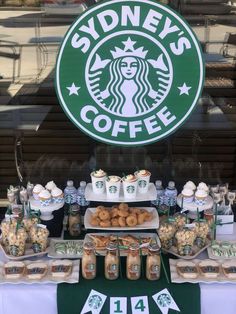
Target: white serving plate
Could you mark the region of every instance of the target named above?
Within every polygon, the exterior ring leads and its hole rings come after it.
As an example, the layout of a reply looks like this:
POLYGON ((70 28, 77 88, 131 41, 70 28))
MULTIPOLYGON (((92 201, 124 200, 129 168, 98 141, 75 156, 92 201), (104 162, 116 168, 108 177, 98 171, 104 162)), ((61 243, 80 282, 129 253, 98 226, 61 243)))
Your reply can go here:
MULTIPOLYGON (((79 281, 79 274, 80 260, 76 260, 72 261, 72 271, 70 275, 66 277, 62 278, 60 278, 52 277, 50 270, 51 262, 52 264, 53 260, 48 260, 50 261, 44 260, 37 260, 36 263, 40 262, 48 264, 48 269, 47 273, 42 279, 36 280, 32 280, 23 275, 23 276, 17 279, 13 279, 5 278, 4 273, 4 267, 3 269, 4 263, 0 261, 0 284, 34 284, 32 283, 44 284, 48 283, 57 284, 65 282, 66 283, 78 283, 79 281)), ((23 262, 27 265, 33 263, 35 263, 32 261, 26 260, 23 262)))
POLYGON ((60 243, 73 242, 81 244, 81 245, 83 249, 83 244, 84 240, 58 240, 52 239, 50 242, 50 246, 48 252, 48 257, 52 258, 63 259, 65 258, 70 259, 75 259, 82 258, 83 253, 79 254, 69 255, 71 254, 57 254, 55 251, 55 245, 56 243, 60 243))
POLYGON ((22 256, 15 257, 15 256, 10 255, 6 252, 5 247, 2 243, 1 241, 0 243, 0 247, 4 254, 7 259, 15 261, 18 261, 34 257, 41 257, 47 254, 49 250, 49 247, 47 247, 46 251, 38 253, 34 253, 33 249, 31 247, 32 244, 28 243, 26 243, 26 247, 25 254, 22 256))
MULTIPOLYGON (((119 232, 109 232, 105 233, 87 233, 85 237, 84 242, 93 241, 93 240, 90 236, 90 235, 107 236, 113 235, 116 236, 123 236, 130 235, 139 238, 145 237, 149 237, 153 239, 153 242, 158 244, 159 247, 161 247, 161 244, 158 235, 155 233, 145 233, 119 232)), ((105 248, 103 249, 96 249, 97 256, 98 255, 106 256, 106 250, 105 248)), ((120 256, 127 256, 128 249, 126 250, 124 250, 120 249, 120 256)), ((143 251, 142 250, 142 255, 146 255, 147 254, 147 250, 143 251)), ((147 244, 146 248, 148 246, 147 244)))
POLYGON ((196 204, 193 202, 189 203, 183 202, 183 209, 181 208, 182 204, 182 196, 180 193, 177 198, 177 202, 178 206, 183 210, 181 211, 188 211, 192 212, 197 213, 197 207, 199 211, 200 212, 209 209, 211 209, 213 206, 213 201, 212 197, 208 195, 206 199, 206 204, 201 206, 196 204))
POLYGON ((106 230, 123 231, 138 230, 151 229, 155 229, 159 228, 159 217, 156 208, 152 207, 138 207, 136 208, 144 209, 153 214, 153 218, 152 221, 147 221, 140 225, 136 225, 135 227, 107 227, 93 226, 90 224, 91 216, 96 210, 96 208, 87 208, 84 218, 84 224, 86 229, 106 230))
POLYGON ((206 242, 205 246, 202 248, 200 248, 195 245, 193 247, 193 253, 192 255, 188 255, 184 256, 178 254, 176 246, 172 246, 169 250, 162 248, 163 251, 170 253, 173 255, 178 257, 179 258, 186 260, 190 260, 194 259, 201 253, 211 244, 211 240, 207 239, 206 242))
POLYGON ((143 194, 138 193, 134 199, 128 199, 124 197, 123 189, 122 186, 121 186, 119 198, 115 199, 107 198, 106 192, 100 195, 94 193, 92 189, 92 183, 88 183, 85 190, 85 196, 86 200, 90 201, 101 202, 136 202, 147 201, 151 201, 156 199, 156 189, 154 183, 149 183, 149 188, 147 193, 143 194))
MULTIPOLYGON (((223 260, 236 259, 236 256, 232 256, 228 257, 224 256, 218 256, 214 255, 212 250, 211 245, 207 248, 208 256, 210 259, 223 260)), ((221 241, 217 240, 218 243, 227 242, 231 244, 236 244, 236 241, 221 241)))
MULTIPOLYGON (((220 265, 220 273, 218 277, 216 278, 207 278, 199 274, 197 278, 193 279, 187 279, 181 276, 177 271, 176 264, 181 260, 177 259, 169 259, 170 270, 171 278, 171 282, 176 283, 187 283, 185 282, 192 283, 223 283, 221 284, 228 283, 236 283, 236 279, 230 279, 225 276, 222 271, 220 265)), ((190 261, 196 264, 196 265, 203 260, 197 259, 190 261)), ((221 264, 225 261, 223 260, 218 260, 219 264, 221 264)))
POLYGON ((61 203, 53 203, 53 202, 48 206, 43 206, 41 205, 39 200, 35 200, 35 199, 31 197, 29 201, 30 201, 30 203, 31 209, 36 210, 40 210, 41 214, 40 218, 45 221, 47 221, 53 219, 54 215, 53 217, 52 212, 58 210, 64 206, 64 201, 61 203))

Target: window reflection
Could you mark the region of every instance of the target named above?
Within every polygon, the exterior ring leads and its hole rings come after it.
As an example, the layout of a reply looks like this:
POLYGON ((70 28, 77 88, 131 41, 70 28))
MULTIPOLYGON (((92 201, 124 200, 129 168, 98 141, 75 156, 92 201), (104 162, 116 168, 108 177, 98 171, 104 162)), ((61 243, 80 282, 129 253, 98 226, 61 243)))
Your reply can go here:
POLYGON ((186 18, 200 41, 206 63, 206 77, 204 91, 195 111, 186 124, 178 131, 167 139, 146 147, 130 149, 105 146, 87 137, 70 122, 60 107, 53 88, 55 62, 58 50, 64 35, 76 17, 74 13, 79 14, 95 3, 95 1, 55 1, 53 6, 47 6, 47 1, 8 1, 4 0, 1 6, 16 5, 24 7, 15 11, 0 10, 0 64, 0 197, 4 197, 7 185, 20 183, 16 165, 20 170, 24 181, 40 182, 45 183, 53 178, 63 187, 67 178, 73 178, 77 184, 81 179, 89 180, 89 173, 95 168, 104 168, 109 172, 121 174, 137 168, 149 168, 153 175, 153 179, 160 178, 165 182, 173 177, 179 186, 189 179, 197 182, 203 180, 209 183, 227 182, 235 186, 235 171, 236 91, 235 87, 236 27, 236 1, 219 1, 215 4, 206 1, 204 5, 196 0, 181 0, 162 1, 175 9, 186 18))

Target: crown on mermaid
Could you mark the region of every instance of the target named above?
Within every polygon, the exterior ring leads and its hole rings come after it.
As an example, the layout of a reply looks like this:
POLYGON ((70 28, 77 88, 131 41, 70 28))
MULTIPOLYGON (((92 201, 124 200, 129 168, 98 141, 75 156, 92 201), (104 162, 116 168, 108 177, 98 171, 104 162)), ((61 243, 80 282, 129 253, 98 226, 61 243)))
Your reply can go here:
POLYGON ((134 45, 137 43, 134 41, 132 41, 130 37, 127 40, 122 42, 124 45, 124 49, 122 49, 117 47, 116 46, 114 51, 112 50, 111 49, 111 53, 114 59, 116 59, 122 57, 127 57, 129 56, 143 58, 144 60, 148 52, 147 50, 144 50, 144 47, 140 47, 136 49, 135 50, 134 45))

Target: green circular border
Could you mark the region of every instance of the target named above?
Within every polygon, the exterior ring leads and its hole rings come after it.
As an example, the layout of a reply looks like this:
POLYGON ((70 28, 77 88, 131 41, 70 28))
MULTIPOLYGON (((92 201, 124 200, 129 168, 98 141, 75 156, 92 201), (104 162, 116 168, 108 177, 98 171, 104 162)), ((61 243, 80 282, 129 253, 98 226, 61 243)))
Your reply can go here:
POLYGON ((165 5, 155 2, 151 0, 107 0, 109 1, 102 2, 95 5, 80 15, 79 18, 74 21, 71 26, 66 33, 63 41, 60 46, 59 52, 57 56, 56 64, 55 79, 55 88, 58 100, 65 113, 72 123, 84 133, 97 141, 110 145, 128 147, 145 145, 149 145, 164 139, 172 134, 178 130, 189 118, 191 114, 196 107, 198 101, 201 95, 204 86, 205 74, 205 63, 203 59, 202 49, 197 37, 186 20, 177 12, 165 5), (186 115, 180 120, 178 124, 173 127, 167 134, 165 133, 149 141, 135 142, 128 142, 109 141, 99 137, 89 131, 80 124, 69 111, 68 107, 64 101, 63 97, 60 91, 61 90, 59 82, 60 82, 59 76, 60 62, 64 48, 70 35, 74 30, 74 29, 81 20, 88 15, 99 8, 117 3, 122 3, 127 4, 129 2, 139 2, 143 4, 148 4, 153 6, 158 7, 166 11, 177 19, 186 30, 192 39, 199 58, 200 70, 202 69, 202 78, 199 74, 199 81, 198 94, 196 94, 195 99, 192 104, 186 115))

